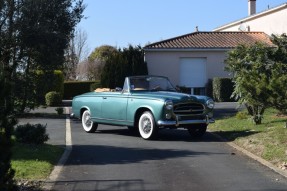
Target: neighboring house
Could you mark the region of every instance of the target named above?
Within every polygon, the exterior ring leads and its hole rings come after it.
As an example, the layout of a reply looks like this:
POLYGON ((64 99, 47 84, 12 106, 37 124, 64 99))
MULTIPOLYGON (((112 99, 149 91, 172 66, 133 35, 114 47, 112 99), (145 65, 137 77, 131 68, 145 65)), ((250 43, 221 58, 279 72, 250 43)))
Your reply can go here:
POLYGON ((269 35, 274 34, 276 35, 280 35, 284 33, 287 33, 287 3, 285 3, 279 6, 272 8, 270 8, 265 11, 258 13, 256 13, 256 0, 249 0, 249 16, 243 19, 224 25, 213 30, 214 32, 225 31, 260 31, 264 32, 269 35))
POLYGON ((248 17, 217 28, 212 32, 197 32, 150 44, 145 47, 145 61, 147 62, 149 74, 156 75, 163 75, 169 77, 173 83, 173 84, 190 88, 190 94, 204 94, 206 83, 215 77, 230 77, 226 71, 224 71, 224 61, 227 55, 227 51, 231 50, 240 44, 251 44, 259 41, 271 45, 272 44, 269 38, 271 34, 281 35, 283 33, 287 33, 287 3, 281 5, 277 7, 256 14, 256 0, 248 0, 248 9, 249 15, 248 17))
POLYGON ((191 90, 190 94, 205 94, 205 89, 208 79, 212 79, 215 77, 228 77, 228 73, 224 69, 224 61, 226 58, 227 51, 231 50, 240 44, 253 44, 256 42, 261 42, 271 46, 273 45, 268 35, 262 32, 197 32, 188 34, 162 41, 147 45, 144 49, 145 51, 145 60, 148 66, 149 75, 161 75, 169 77, 173 84, 190 88, 191 90))

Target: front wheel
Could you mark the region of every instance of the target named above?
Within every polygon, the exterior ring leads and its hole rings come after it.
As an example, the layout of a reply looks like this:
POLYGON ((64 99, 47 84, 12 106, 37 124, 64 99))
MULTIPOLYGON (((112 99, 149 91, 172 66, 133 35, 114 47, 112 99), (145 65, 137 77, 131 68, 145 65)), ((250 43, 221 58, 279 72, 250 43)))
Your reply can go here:
POLYGON ((189 127, 188 130, 189 134, 194 138, 201 138, 205 133, 207 129, 207 124, 194 124, 196 125, 192 125, 192 127, 189 127))
POLYGON ((93 122, 91 119, 91 115, 89 110, 85 110, 82 115, 82 126, 84 130, 88 133, 92 133, 96 131, 97 130, 98 124, 93 122))
POLYGON ((138 127, 139 131, 140 134, 143 139, 147 140, 155 138, 157 134, 158 128, 155 123, 155 121, 152 113, 148 111, 147 111, 143 113, 142 114, 139 119, 138 123, 138 127))

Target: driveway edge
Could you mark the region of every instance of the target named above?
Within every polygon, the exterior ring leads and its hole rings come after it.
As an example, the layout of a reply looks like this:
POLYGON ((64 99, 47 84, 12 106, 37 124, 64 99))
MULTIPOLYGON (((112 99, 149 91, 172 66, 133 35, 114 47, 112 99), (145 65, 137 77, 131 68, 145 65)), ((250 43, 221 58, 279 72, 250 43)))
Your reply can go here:
POLYGON ((282 170, 276 166, 262 158, 256 155, 241 147, 234 143, 230 142, 229 142, 225 139, 219 135, 215 133, 211 132, 208 133, 210 133, 214 136, 227 143, 228 145, 244 154, 252 159, 257 161, 263 165, 269 168, 279 174, 286 178, 287 178, 287 171, 282 170))
POLYGON ((54 168, 49 177, 45 182, 44 186, 43 187, 44 190, 47 191, 51 190, 55 184, 55 183, 67 160, 72 150, 72 142, 71 131, 71 127, 69 115, 69 108, 67 107, 65 107, 66 113, 66 126, 65 131, 66 129, 66 145, 65 150, 63 154, 57 164, 54 168))

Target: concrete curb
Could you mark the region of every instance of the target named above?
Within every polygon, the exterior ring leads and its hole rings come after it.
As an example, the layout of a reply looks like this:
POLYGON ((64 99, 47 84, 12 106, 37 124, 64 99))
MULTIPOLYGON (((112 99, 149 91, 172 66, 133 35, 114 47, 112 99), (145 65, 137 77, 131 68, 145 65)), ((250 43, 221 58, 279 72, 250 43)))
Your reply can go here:
POLYGON ((65 107, 66 113, 67 114, 66 121, 66 145, 65 150, 58 163, 54 168, 49 177, 45 183, 43 187, 44 190, 47 191, 51 190, 55 184, 55 183, 67 160, 72 150, 72 145, 71 128, 70 119, 68 113, 69 115, 69 108, 67 107, 65 107))
POLYGON ((230 146, 244 154, 252 159, 257 161, 263 165, 269 168, 279 174, 286 178, 287 178, 287 171, 285 171, 281 169, 269 162, 254 154, 235 144, 236 143, 229 142, 217 134, 212 132, 208 132, 210 133, 214 136, 221 140, 225 142, 230 146))

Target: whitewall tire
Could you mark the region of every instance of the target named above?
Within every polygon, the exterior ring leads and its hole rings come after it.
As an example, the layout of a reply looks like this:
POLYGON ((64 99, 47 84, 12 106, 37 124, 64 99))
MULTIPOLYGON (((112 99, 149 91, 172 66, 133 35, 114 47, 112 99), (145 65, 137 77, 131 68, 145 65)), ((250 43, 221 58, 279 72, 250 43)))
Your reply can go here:
POLYGON ((151 112, 147 111, 143 113, 142 114, 139 119, 138 124, 139 132, 142 138, 148 140, 148 139, 152 139, 156 137, 158 129, 158 127, 156 126, 154 118, 151 112))
POLYGON ((91 115, 89 110, 85 110, 82 115, 82 126, 84 130, 88 133, 91 133, 96 131, 97 129, 98 124, 93 122, 91 118, 91 115))

